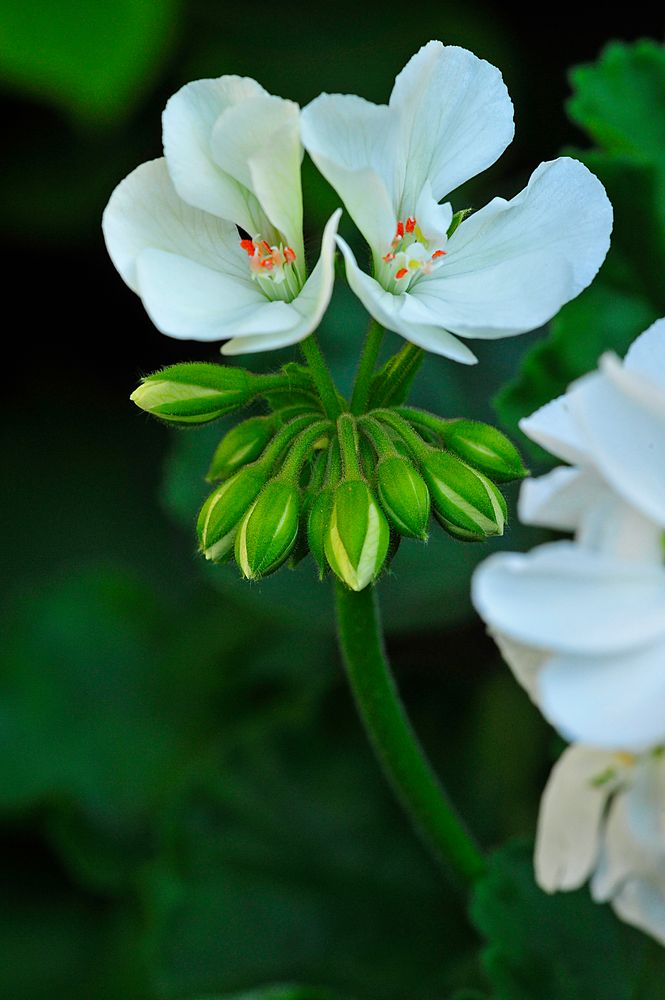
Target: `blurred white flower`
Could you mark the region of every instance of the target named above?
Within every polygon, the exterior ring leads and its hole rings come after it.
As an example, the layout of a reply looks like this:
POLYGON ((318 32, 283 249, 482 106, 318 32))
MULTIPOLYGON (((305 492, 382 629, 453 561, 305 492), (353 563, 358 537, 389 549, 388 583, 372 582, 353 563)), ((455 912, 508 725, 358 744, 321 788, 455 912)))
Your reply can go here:
POLYGON ((302 147, 299 134, 299 108, 295 103, 270 95, 252 79, 227 76, 187 84, 168 101, 163 117, 164 158, 141 164, 115 189, 104 213, 103 230, 110 257, 125 281, 140 296, 155 326, 171 337, 196 340, 228 340, 222 353, 231 354, 260 351, 289 345, 305 338, 318 324, 330 300, 334 277, 334 240, 339 212, 330 219, 324 232, 319 262, 307 279, 303 248, 301 173, 302 147))
POLYGON ((541 545, 527 554, 496 554, 480 565, 473 579, 473 600, 514 672, 544 713, 566 738, 603 748, 640 751, 665 741, 665 574, 663 542, 665 523, 665 320, 660 320, 636 340, 623 363, 610 354, 601 359, 600 371, 575 383, 567 393, 521 423, 525 433, 560 457, 578 464, 573 468, 561 468, 523 487, 520 503, 521 520, 576 532, 576 541, 541 545))
POLYGON ((537 882, 547 892, 577 889, 589 878, 592 897, 598 902, 609 901, 620 918, 648 933, 665 945, 665 758, 660 750, 635 757, 624 753, 612 753, 575 744, 565 751, 553 769, 541 803, 536 844, 535 865, 537 882))
POLYGON ((396 79, 388 105, 375 105, 353 95, 321 95, 302 111, 302 140, 319 169, 335 188, 372 250, 373 278, 360 269, 348 244, 337 239, 344 254, 349 285, 378 322, 427 350, 470 364, 477 359, 455 336, 492 339, 515 335, 542 325, 592 281, 608 250, 613 213, 601 182, 579 162, 565 157, 540 165, 522 192, 510 201, 497 198, 462 222, 443 197, 496 161, 513 138, 513 107, 498 69, 463 49, 431 40, 408 63, 396 79))

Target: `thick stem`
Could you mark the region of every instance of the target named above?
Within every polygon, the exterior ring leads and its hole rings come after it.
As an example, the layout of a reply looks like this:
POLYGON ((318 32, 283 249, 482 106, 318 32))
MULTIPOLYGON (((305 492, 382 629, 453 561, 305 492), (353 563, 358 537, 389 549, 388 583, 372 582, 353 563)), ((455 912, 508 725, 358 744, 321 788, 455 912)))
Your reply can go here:
POLYGON ((321 398, 325 412, 329 418, 335 420, 342 410, 337 391, 315 336, 312 334, 301 342, 301 348, 313 379, 321 398))
POLYGON ((376 321, 372 320, 367 335, 359 363, 355 379, 350 406, 351 413, 357 415, 363 413, 366 408, 371 387, 372 377, 385 331, 376 321))
POLYGON ((395 794, 432 853, 446 870, 455 874, 458 881, 468 887, 485 869, 485 860, 481 851, 456 814, 422 749, 404 710, 384 652, 375 596, 371 588, 355 593, 336 583, 336 603, 339 640, 353 693, 371 743, 395 794))

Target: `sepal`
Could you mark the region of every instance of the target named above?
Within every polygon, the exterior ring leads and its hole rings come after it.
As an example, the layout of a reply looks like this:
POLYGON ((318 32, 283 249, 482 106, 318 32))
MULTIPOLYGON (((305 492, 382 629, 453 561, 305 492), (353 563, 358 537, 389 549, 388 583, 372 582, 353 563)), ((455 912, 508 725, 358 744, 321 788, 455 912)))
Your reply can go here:
POLYGON ((235 559, 244 576, 249 579, 257 579, 274 571, 287 559, 296 542, 299 522, 299 491, 294 484, 277 479, 268 484, 245 515, 238 529, 235 539, 235 559))
POLYGON ((528 473, 516 448, 508 438, 492 425, 465 419, 457 419, 449 422, 443 431, 446 447, 469 464, 484 474, 499 482, 505 482, 526 477, 528 473))
POLYGON ((130 397, 135 404, 150 414, 168 422, 186 425, 196 425, 210 422, 245 405, 252 398, 254 376, 240 368, 208 363, 183 363, 167 367, 146 377, 130 397))
POLYGON ((261 453, 273 436, 277 419, 270 416, 256 416, 242 422, 229 430, 221 440, 213 456, 206 478, 210 482, 226 479, 240 468, 258 458, 261 453))
POLYGON ((394 454, 380 461, 377 471, 377 483, 379 496, 382 507, 394 527, 400 534, 426 541, 430 509, 430 498, 426 483, 407 458, 394 454))
POLYGON ((456 537, 466 540, 478 540, 502 534, 507 518, 507 510, 505 500, 496 486, 485 476, 448 452, 431 451, 422 462, 423 476, 430 492, 433 511, 442 526, 456 537))
POLYGON ((234 546, 235 536, 240 522, 247 510, 254 502, 266 482, 267 474, 264 466, 252 465, 243 468, 223 483, 208 497, 200 511, 197 523, 197 532, 200 549, 206 559, 216 562, 225 561, 234 546))
POLYGON ((341 581, 354 591, 361 591, 377 577, 386 559, 390 538, 390 533, 387 521, 367 484, 361 480, 347 480, 338 485, 335 491, 329 526, 325 536, 324 548, 328 564, 341 581))

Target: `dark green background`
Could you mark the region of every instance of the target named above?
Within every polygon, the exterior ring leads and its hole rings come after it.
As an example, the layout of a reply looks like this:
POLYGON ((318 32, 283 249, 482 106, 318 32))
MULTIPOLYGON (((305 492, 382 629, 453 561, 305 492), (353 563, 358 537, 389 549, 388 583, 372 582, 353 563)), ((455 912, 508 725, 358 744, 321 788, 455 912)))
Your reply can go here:
MULTIPOLYGON (((516 108, 517 140, 498 164, 454 198, 457 208, 517 192, 535 166, 568 144, 589 145, 564 114, 568 66, 595 60, 608 38, 657 37, 662 26, 653 15, 562 4, 525 15, 517 3, 321 4, 305 11, 291 4, 67 0, 0 3, 0 76, 4 146, 0 188, 5 316, 5 412, 1 430, 4 492, 0 728, 0 864, 5 902, 0 913, 0 998, 10 1000, 157 1000, 232 993, 273 982, 302 982, 360 1000, 445 1000, 457 987, 484 987, 466 912, 425 855, 384 788, 355 719, 335 651, 329 586, 316 584, 311 563, 249 587, 230 570, 204 567, 195 553, 191 516, 206 488, 201 479, 221 428, 177 433, 150 421, 127 401, 139 377, 169 362, 217 358, 215 346, 173 342, 157 333, 106 257, 100 233, 100 215, 113 186, 140 161, 160 154, 160 111, 168 96, 189 79, 233 73, 252 75, 273 92, 305 103, 323 90, 355 92, 375 101, 386 100, 396 71, 431 36, 465 46, 502 68, 516 108)), ((558 744, 500 662, 468 602, 471 567, 490 550, 435 537, 426 548, 405 542, 380 590, 399 684, 423 740, 470 824, 488 847, 514 834, 533 834, 538 797, 558 744)), ((428 359, 413 398, 445 415, 492 418, 491 397, 515 373, 520 357, 545 331, 480 347, 476 369, 428 359)), ((366 322, 358 303, 340 286, 320 332, 342 386, 348 386, 366 322)), ((337 198, 305 164, 306 240, 313 250, 337 198)), ((501 545, 524 548, 537 538, 513 523, 501 545)), ((282 353, 249 361, 254 368, 288 360, 282 353)), ((307 992, 299 1000, 324 1000, 328 993, 307 992)))

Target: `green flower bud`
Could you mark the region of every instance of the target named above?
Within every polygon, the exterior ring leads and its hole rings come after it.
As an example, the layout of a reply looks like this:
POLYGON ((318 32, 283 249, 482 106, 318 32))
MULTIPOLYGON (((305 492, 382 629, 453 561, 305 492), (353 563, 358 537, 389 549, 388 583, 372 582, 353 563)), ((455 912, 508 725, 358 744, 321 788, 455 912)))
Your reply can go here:
POLYGON ((145 378, 140 386, 131 394, 130 399, 142 409, 168 422, 193 425, 207 423, 246 404, 253 394, 252 375, 243 369, 208 363, 184 363, 168 367, 145 378))
POLYGON ((271 417, 256 416, 242 422, 229 430, 221 440, 214 454, 206 478, 210 482, 227 478, 242 466, 256 460, 270 440, 275 430, 275 419, 271 417))
POLYGON ((287 559, 296 541, 299 522, 299 492, 294 484, 277 479, 268 484, 242 520, 235 539, 235 559, 246 578, 255 579, 273 572, 287 559))
POLYGON ((388 523, 366 483, 360 480, 343 481, 336 487, 329 526, 324 543, 325 555, 330 566, 339 579, 354 591, 361 591, 378 576, 387 554, 390 537, 388 523))
POLYGON ((408 460, 396 455, 381 460, 377 472, 377 478, 379 497, 383 508, 392 524, 401 534, 423 540, 427 539, 427 528, 430 510, 430 499, 428 490, 424 481, 408 460))
POLYGON ((445 428, 444 437, 446 446, 466 462, 486 475, 500 482, 504 482, 525 477, 528 473, 516 448, 506 436, 494 427, 484 423, 463 419, 451 421, 445 428))
POLYGON ((486 477, 449 453, 441 451, 428 453, 422 464, 423 477, 429 488, 433 510, 441 525, 456 537, 468 540, 479 539, 502 534, 507 517, 507 510, 504 498, 495 485, 486 477))
POLYGON ((334 491, 331 486, 322 490, 312 502, 307 519, 307 537, 310 550, 319 571, 319 578, 322 580, 328 568, 328 564, 325 556, 325 539, 329 529, 334 499, 334 491))
POLYGON ((206 500, 199 514, 197 525, 197 531, 200 548, 206 559, 217 562, 224 561, 233 548, 236 532, 241 520, 258 495, 265 484, 267 477, 265 469, 253 465, 242 468, 232 477, 219 486, 206 500))

